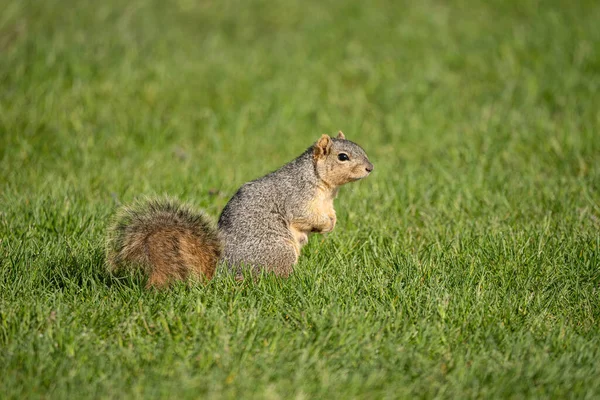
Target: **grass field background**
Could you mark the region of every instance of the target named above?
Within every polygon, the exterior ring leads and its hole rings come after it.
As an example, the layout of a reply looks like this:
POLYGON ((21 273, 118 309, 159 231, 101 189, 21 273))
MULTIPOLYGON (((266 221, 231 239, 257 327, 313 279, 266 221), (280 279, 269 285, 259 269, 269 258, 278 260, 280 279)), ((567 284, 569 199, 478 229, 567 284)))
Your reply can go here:
POLYGON ((196 398, 319 398, 548 397, 598 398, 600 391, 600 4, 595 1, 277 1, 12 1, 0 0, 0 397, 5 398, 196 398), (224 271, 206 286, 178 286, 163 292, 145 292, 143 278, 115 279, 104 273, 103 237, 114 208, 144 195, 170 194, 205 210, 215 219, 237 187, 293 159, 322 134, 341 131, 365 148, 376 168, 370 178, 343 188, 336 202, 339 223, 332 234, 312 237, 291 279, 269 277, 238 283, 224 271))

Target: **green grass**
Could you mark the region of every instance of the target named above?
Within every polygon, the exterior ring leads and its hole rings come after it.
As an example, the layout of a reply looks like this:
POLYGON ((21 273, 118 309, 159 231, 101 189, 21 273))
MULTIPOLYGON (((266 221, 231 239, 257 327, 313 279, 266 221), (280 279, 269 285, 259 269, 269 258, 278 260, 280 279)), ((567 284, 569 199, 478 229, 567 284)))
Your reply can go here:
POLYGON ((0 0, 0 388, 1 398, 386 398, 521 398, 525 397, 594 398, 600 397, 600 3, 593 1, 309 1, 140 1, 0 0), (168 194, 205 209, 214 219, 238 186, 290 161, 322 134, 340 130, 365 148, 376 167, 370 178, 342 189, 337 202, 338 226, 328 237, 313 236, 290 280, 271 277, 238 283, 225 270, 206 286, 177 286, 165 292, 145 292, 143 278, 114 279, 104 272, 103 236, 116 206, 144 195, 168 194))

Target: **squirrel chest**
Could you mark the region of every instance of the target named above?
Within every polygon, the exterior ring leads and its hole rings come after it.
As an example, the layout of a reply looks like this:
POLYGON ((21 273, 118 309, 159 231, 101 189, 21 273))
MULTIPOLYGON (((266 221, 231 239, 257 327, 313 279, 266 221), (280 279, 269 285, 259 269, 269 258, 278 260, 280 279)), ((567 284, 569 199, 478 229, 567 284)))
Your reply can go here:
POLYGON ((304 207, 296 211, 289 228, 295 240, 294 246, 299 256, 301 247, 307 243, 309 234, 313 232, 323 233, 330 232, 335 227, 336 217, 333 202, 337 194, 337 190, 328 190, 320 187, 316 189, 313 199, 304 207))

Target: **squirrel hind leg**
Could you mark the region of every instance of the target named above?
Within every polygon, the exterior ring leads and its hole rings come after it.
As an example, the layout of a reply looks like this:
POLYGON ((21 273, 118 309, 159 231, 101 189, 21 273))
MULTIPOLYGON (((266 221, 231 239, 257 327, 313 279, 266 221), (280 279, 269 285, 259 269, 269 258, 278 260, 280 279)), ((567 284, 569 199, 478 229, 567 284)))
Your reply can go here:
POLYGON ((225 247, 224 261, 231 267, 238 269, 236 276, 236 280, 244 280, 240 270, 241 265, 252 267, 253 272, 265 271, 273 273, 277 276, 286 278, 291 274, 298 259, 298 253, 292 239, 288 240, 283 240, 279 237, 274 237, 270 239, 263 238, 258 246, 254 243, 251 244, 245 243, 230 247, 225 247))
POLYGON ((273 252, 269 258, 266 269, 273 272, 278 276, 286 278, 290 276, 294 269, 294 266, 297 262, 300 249, 293 244, 286 241, 279 241, 271 247, 273 252))

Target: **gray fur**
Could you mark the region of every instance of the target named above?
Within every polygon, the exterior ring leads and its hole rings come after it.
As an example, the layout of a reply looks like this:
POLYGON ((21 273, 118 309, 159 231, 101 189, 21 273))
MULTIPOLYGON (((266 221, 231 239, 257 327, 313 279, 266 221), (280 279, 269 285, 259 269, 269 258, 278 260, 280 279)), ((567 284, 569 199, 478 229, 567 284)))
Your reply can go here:
MULTIPOLYGON (((238 269, 243 264, 258 269, 263 268, 282 276, 289 276, 297 259, 293 246, 288 243, 294 239, 289 227, 292 221, 314 197, 319 185, 323 185, 323 177, 319 175, 314 158, 314 144, 297 158, 272 173, 243 185, 231 199, 221 213, 218 223, 218 227, 223 243, 223 253, 222 258, 229 266, 238 269)), ((339 139, 331 139, 333 152, 347 152, 352 157, 359 159, 368 166, 372 167, 363 149, 351 141, 339 139)))
POLYGON ((149 276, 147 287, 164 287, 174 280, 186 279, 190 276, 211 279, 218 261, 223 261, 238 273, 244 265, 255 271, 265 270, 286 277, 292 273, 300 252, 310 233, 323 233, 331 231, 335 226, 336 218, 333 202, 339 186, 365 177, 374 169, 362 148, 344 138, 341 131, 337 139, 324 135, 300 156, 272 173, 243 185, 229 201, 220 216, 216 231, 203 214, 171 200, 163 199, 144 201, 122 209, 110 227, 107 243, 107 264, 110 270, 141 267, 149 276))

